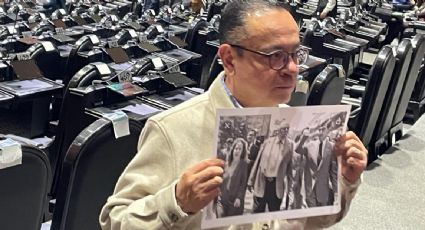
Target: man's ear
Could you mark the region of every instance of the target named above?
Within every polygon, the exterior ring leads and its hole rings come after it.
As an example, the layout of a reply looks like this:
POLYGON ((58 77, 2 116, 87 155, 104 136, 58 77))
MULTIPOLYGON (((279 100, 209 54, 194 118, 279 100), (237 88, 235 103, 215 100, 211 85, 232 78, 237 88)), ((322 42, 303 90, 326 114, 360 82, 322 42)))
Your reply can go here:
POLYGON ((232 48, 229 44, 221 44, 218 50, 218 54, 222 62, 223 67, 225 71, 226 75, 231 75, 233 74, 235 70, 234 65, 234 57, 236 54, 232 48))

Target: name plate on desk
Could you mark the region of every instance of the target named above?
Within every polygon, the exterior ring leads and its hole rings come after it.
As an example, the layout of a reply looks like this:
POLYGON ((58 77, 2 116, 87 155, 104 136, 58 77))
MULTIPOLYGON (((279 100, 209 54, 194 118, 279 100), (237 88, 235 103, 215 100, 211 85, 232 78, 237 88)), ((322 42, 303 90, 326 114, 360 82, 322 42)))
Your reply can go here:
POLYGON ((129 71, 125 70, 121 72, 118 75, 118 79, 120 83, 128 82, 132 82, 132 73, 129 71))
POLYGON ((56 27, 55 30, 56 34, 60 35, 58 34, 64 34, 64 27, 56 27))

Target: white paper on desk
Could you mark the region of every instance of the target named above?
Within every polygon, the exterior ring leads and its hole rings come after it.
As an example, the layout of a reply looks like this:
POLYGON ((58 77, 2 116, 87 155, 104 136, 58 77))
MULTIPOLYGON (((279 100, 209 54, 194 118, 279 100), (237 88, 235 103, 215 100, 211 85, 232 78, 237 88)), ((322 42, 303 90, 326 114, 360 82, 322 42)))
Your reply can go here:
POLYGON ((264 108, 223 109, 217 110, 214 152, 217 157, 222 159, 226 162, 224 170, 223 182, 220 188, 221 194, 203 210, 202 228, 209 228, 274 220, 279 219, 290 219, 333 214, 340 211, 341 196, 338 187, 339 176, 338 162, 333 152, 333 143, 336 138, 345 133, 351 106, 341 105, 323 106, 264 108), (274 194, 265 197, 282 198, 274 201, 271 206, 254 213, 254 197, 263 198, 270 192, 264 190, 266 183, 274 194), (248 138, 249 130, 256 130, 256 141, 249 143, 248 138), (250 158, 252 163, 251 173, 248 173, 250 158), (255 151, 255 144, 258 150, 257 156, 253 158, 255 151), (248 184, 253 186, 252 192, 248 190, 248 184), (270 211, 274 204, 276 210, 270 211), (318 150, 322 145, 322 151, 318 150))
POLYGON ((53 86, 52 85, 46 82, 37 79, 33 79, 31 80, 25 80, 9 82, 5 82, 1 85, 4 87, 12 90, 19 93, 20 92, 24 92, 35 91, 41 89, 49 88, 53 86))
POLYGON ((117 71, 119 72, 122 71, 127 70, 131 70, 131 68, 132 68, 134 64, 129 62, 123 62, 125 63, 116 64, 112 64, 111 67, 112 68, 117 71))
POLYGON ((155 108, 145 104, 139 104, 135 105, 129 105, 120 109, 120 110, 125 111, 133 112, 133 113, 142 115, 146 115, 154 113, 159 111, 159 109, 155 108))
POLYGON ((166 97, 164 98, 171 101, 172 100, 176 100, 185 101, 195 96, 195 95, 191 93, 186 91, 182 91, 181 93, 176 94, 172 96, 166 97))

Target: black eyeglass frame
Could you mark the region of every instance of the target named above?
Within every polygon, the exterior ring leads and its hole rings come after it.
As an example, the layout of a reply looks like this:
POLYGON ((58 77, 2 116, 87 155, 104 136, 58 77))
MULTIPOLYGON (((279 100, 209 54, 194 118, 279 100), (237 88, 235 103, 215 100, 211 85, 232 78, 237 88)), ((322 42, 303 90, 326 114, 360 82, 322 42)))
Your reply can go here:
POLYGON ((228 45, 247 51, 263 56, 268 57, 269 67, 274 70, 280 70, 287 66, 289 59, 288 57, 291 56, 294 61, 299 61, 299 56, 300 58, 299 52, 305 52, 305 56, 302 62, 297 63, 297 66, 300 66, 306 63, 309 54, 308 49, 307 49, 303 47, 299 47, 296 51, 291 53, 281 50, 275 50, 268 53, 260 51, 250 49, 243 46, 238 45, 234 44, 228 44, 228 45), (275 69, 272 65, 271 60, 272 55, 273 55, 279 52, 283 52, 282 53, 287 55, 287 60, 284 62, 282 62, 282 66, 278 67, 280 68, 275 67, 275 69))

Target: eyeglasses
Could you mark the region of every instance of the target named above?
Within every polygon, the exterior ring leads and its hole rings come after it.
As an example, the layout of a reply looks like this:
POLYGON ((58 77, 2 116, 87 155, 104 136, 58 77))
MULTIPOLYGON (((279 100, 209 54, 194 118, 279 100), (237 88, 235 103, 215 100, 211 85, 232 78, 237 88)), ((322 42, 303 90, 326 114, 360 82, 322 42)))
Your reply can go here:
POLYGON ((295 52, 291 53, 286 52, 282 50, 276 50, 268 53, 260 51, 252 50, 239 45, 229 44, 231 46, 247 51, 260 55, 267 57, 269 62, 269 67, 274 70, 280 70, 288 64, 289 58, 290 55, 291 57, 295 63, 299 66, 305 64, 308 58, 308 50, 304 48, 298 48, 295 52))

